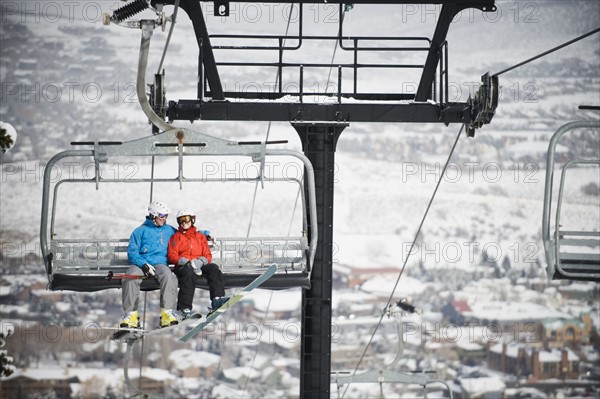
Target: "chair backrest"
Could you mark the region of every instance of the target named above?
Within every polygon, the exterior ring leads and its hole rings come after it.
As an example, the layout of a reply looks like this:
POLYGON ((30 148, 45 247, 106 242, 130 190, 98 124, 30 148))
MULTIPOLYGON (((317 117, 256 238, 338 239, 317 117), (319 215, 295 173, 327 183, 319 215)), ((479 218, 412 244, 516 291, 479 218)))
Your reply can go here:
MULTIPOLYGON (((600 128, 600 121, 576 121, 564 125, 556 131, 550 141, 547 156, 542 234, 547 262, 547 273, 551 279, 567 279, 591 281, 600 281, 600 220, 593 221, 587 220, 592 227, 586 230, 563 226, 564 218, 561 219, 567 175, 567 171, 572 170, 577 167, 588 167, 600 168, 600 162, 597 152, 595 160, 575 155, 576 159, 566 162, 561 168, 559 188, 555 196, 553 192, 555 158, 557 145, 561 137, 569 131, 580 128, 600 128), (556 200, 556 205, 553 211, 552 202, 556 200)), ((589 219, 600 218, 590 214, 589 219)), ((595 183, 600 185, 600 181, 595 183)))

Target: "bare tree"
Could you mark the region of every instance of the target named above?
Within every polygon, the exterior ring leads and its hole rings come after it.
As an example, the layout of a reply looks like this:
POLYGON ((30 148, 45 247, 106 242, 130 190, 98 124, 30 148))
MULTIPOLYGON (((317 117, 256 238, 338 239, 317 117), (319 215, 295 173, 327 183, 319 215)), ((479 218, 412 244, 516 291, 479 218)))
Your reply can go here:
MULTIPOLYGON (((0 350, 0 377, 9 376, 13 374, 15 370, 13 364, 13 357, 9 356, 7 350, 0 350)), ((4 347, 6 342, 6 338, 14 333, 14 329, 9 328, 4 331, 0 332, 0 348, 4 347)))

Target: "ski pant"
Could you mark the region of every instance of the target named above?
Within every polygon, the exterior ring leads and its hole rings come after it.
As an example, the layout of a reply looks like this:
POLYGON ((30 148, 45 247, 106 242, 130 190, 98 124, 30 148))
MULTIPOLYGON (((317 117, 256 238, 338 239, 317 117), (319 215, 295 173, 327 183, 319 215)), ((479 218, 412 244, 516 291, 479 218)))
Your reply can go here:
MULTIPOLYGON (((169 267, 163 264, 154 265, 155 269, 156 277, 160 285, 160 307, 166 309, 174 309, 176 304, 177 283, 177 279, 169 267)), ((140 288, 142 281, 141 279, 122 279, 122 297, 123 311, 128 312, 138 310, 140 288)), ((143 271, 137 265, 131 265, 126 274, 143 275, 143 271)))
MULTIPOLYGON (((177 305, 177 310, 192 309, 193 298, 195 291, 195 275, 194 271, 190 265, 184 265, 186 266, 178 267, 175 271, 179 284, 179 291, 177 305)), ((210 298, 221 297, 225 296, 224 281, 222 273, 217 264, 211 263, 201 267, 202 275, 206 278, 209 289, 210 298)))

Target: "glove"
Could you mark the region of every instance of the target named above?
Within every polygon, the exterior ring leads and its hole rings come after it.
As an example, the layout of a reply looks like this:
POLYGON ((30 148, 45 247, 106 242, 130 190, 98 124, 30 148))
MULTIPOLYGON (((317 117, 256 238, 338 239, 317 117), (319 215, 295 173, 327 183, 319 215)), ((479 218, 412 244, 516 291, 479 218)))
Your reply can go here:
POLYGON ((206 266, 208 263, 208 261, 206 257, 201 257, 195 260, 201 264, 201 268, 203 266, 206 266))
POLYGON ((155 268, 153 265, 146 263, 141 268, 145 276, 151 277, 155 277, 155 268))
POLYGON ((183 257, 179 259, 177 263, 178 266, 184 266, 188 263, 191 262, 186 258, 183 257))
POLYGON ((193 259, 190 263, 194 273, 197 275, 202 275, 202 272, 200 268, 198 268, 194 260, 193 259))

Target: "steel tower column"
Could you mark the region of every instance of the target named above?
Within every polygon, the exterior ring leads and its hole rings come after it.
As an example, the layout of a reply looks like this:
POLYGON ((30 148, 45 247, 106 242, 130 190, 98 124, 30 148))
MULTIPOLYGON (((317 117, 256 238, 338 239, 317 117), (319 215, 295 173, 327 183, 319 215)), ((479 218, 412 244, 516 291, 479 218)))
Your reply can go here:
POLYGON ((300 368, 300 398, 308 399, 317 398, 330 398, 331 370, 332 270, 334 178, 334 157, 337 141, 343 129, 347 127, 347 123, 303 123, 291 123, 298 133, 302 142, 303 151, 313 165, 315 177, 318 232, 317 251, 312 265, 311 288, 303 291, 302 302, 301 363, 300 368))

